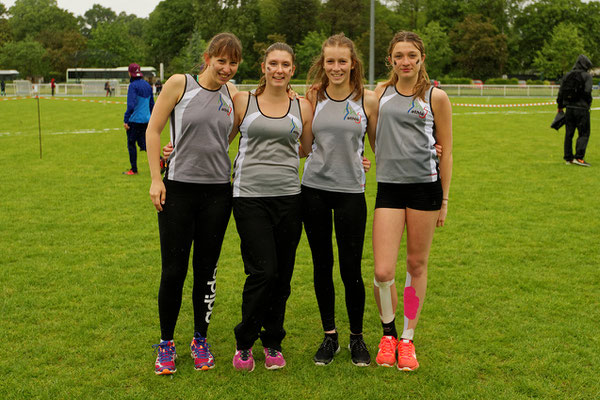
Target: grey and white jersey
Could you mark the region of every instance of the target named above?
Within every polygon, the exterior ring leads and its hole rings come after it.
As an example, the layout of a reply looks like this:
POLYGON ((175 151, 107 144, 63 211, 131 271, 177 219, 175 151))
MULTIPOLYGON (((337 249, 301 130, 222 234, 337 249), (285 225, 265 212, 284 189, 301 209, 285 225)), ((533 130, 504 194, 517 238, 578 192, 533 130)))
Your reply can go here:
POLYGON ((329 191, 352 193, 364 193, 365 181, 365 173, 362 164, 362 157, 364 150, 364 140, 367 124, 366 114, 364 110, 362 97, 357 101, 352 100, 353 93, 342 101, 333 100, 325 93, 327 98, 318 102, 316 106, 312 126, 314 140, 311 153, 305 163, 302 184, 309 187, 329 191))
POLYGON ((173 109, 170 118, 171 133, 170 137, 174 147, 169 159, 166 177, 170 180, 193 183, 214 184, 230 182, 231 168, 231 162, 228 152, 228 136, 232 129, 234 120, 233 103, 227 85, 222 85, 220 89, 212 91, 204 88, 190 75, 186 74, 186 80, 185 93, 173 109))
POLYGON ((393 85, 386 88, 379 102, 379 112, 376 136, 376 177, 378 182, 387 183, 419 183, 434 182, 438 180, 438 160, 434 146, 436 142, 434 119, 430 100, 433 86, 426 92, 425 100, 401 95, 393 85))
POLYGON ((240 125, 240 135, 239 150, 234 162, 233 191, 233 197, 270 197, 300 194, 299 169, 299 139, 302 133, 302 121, 299 100, 290 100, 290 105, 287 112, 283 117, 275 118, 265 116, 261 111, 258 105, 256 96, 250 94, 246 113, 240 125))

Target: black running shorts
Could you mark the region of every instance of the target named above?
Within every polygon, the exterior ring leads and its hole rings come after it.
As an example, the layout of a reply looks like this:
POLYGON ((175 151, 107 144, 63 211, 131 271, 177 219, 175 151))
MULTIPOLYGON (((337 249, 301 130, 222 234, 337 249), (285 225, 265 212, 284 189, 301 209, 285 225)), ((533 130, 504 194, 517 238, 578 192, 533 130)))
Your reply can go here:
POLYGON ((439 181, 428 183, 414 183, 406 184, 384 183, 378 183, 377 194, 375 208, 385 208, 404 209, 408 208, 416 210, 427 211, 441 210, 443 192, 440 179, 439 181))

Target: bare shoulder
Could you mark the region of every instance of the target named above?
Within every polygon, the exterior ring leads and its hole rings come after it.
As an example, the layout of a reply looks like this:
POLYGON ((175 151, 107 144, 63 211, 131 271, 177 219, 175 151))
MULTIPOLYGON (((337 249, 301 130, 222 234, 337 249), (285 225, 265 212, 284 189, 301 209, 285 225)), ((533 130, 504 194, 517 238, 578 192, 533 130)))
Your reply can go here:
POLYGON ((163 91, 168 89, 169 88, 176 89, 185 87, 186 79, 185 75, 181 74, 174 74, 167 80, 163 86, 163 91))
POLYGON ((432 91, 432 102, 450 102, 449 98, 447 94, 444 90, 437 88, 434 87, 432 91))
POLYGON ((233 97, 234 95, 238 93, 238 89, 237 88, 233 83, 229 82, 226 83, 226 84, 231 96, 233 97))
POLYGON ((310 101, 309 101, 305 98, 300 98, 299 101, 300 109, 301 107, 302 118, 305 122, 309 120, 312 120, 313 112, 313 107, 310 101))
POLYGON ((384 92, 386 87, 386 82, 381 82, 377 83, 376 87, 374 90, 374 92, 377 98, 380 98, 384 92))
POLYGON ((364 92, 364 100, 365 104, 367 107, 375 105, 377 105, 378 101, 378 97, 374 91, 369 90, 365 89, 364 92))
POLYGON ((241 104, 245 104, 248 100, 250 93, 247 91, 237 91, 233 96, 233 100, 235 105, 241 104))

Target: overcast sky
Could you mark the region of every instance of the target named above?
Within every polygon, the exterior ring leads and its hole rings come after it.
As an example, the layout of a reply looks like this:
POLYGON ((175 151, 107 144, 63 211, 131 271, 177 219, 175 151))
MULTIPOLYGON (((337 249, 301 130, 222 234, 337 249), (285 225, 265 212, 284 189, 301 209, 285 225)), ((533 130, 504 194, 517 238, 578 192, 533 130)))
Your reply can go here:
MULTIPOLYGON (((57 0, 58 7, 65 9, 71 12, 75 15, 82 15, 94 5, 92 4, 99 4, 105 7, 110 8, 118 14, 124 10, 127 14, 134 14, 139 17, 148 17, 160 1, 161 0, 57 0)), ((15 0, 0 0, 8 9, 15 3, 15 0)))

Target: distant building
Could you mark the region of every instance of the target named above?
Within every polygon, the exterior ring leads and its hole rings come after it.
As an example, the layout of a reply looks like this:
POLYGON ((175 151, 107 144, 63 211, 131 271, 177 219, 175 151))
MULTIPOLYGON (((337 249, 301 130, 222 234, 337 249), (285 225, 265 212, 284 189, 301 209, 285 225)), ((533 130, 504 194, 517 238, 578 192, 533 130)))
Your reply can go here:
POLYGON ((13 81, 19 78, 20 74, 19 71, 15 70, 0 70, 0 80, 9 81, 13 81))

